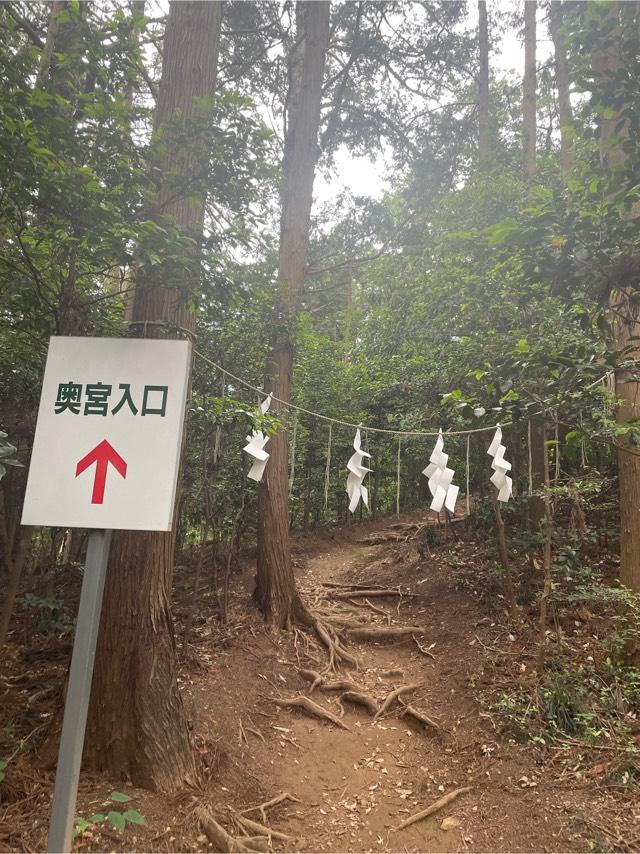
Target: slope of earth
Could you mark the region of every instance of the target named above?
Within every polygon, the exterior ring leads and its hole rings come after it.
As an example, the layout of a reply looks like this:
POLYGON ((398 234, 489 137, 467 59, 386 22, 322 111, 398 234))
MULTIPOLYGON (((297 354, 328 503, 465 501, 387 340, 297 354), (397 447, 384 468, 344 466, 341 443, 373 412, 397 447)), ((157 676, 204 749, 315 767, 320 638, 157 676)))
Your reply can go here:
MULTIPOLYGON (((324 630, 357 665, 347 662, 331 673, 326 648, 317 632, 269 633, 251 604, 251 570, 234 580, 226 624, 220 626, 212 594, 203 592, 192 645, 182 664, 181 683, 203 771, 201 788, 170 799, 107 779, 83 776, 77 814, 86 817, 108 806, 111 790, 124 791, 147 822, 144 826, 128 825, 123 835, 102 825, 89 826, 75 842, 77 850, 166 851, 216 850, 200 824, 203 809, 233 836, 264 836, 257 824, 273 829, 273 848, 294 851, 548 851, 637 850, 638 801, 630 794, 602 786, 597 774, 566 773, 559 753, 539 752, 504 735, 493 711, 477 701, 483 685, 529 672, 535 660, 525 637, 510 633, 474 594, 469 574, 486 572, 485 545, 452 539, 422 557, 402 529, 383 522, 298 538, 295 557, 300 587, 324 630), (457 797, 430 816, 403 828, 398 826, 444 796, 459 789, 457 797), (336 721, 321 720, 285 702, 303 697, 332 714, 336 721), (358 628, 392 629, 415 626, 405 637, 358 638, 358 628), (371 710, 343 695, 349 690, 367 695, 371 710), (261 810, 258 805, 285 794, 291 796, 261 810), (510 674, 500 677, 500 662, 506 659, 510 674), (408 714, 406 704, 427 719, 422 721, 408 714), (405 686, 407 690, 394 699, 392 692, 405 686)), ((44 850, 52 776, 34 769, 25 755, 15 763, 21 791, 0 802, 0 850, 44 850)), ((187 600, 176 603, 179 618, 187 600)))

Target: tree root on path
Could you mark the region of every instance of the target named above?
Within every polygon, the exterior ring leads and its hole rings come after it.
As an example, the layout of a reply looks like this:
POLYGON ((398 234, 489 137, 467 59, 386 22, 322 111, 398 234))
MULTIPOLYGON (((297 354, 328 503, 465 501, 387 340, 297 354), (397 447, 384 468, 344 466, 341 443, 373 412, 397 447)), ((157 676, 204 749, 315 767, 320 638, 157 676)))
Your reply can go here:
POLYGON ((420 723, 422 723, 425 727, 440 730, 440 725, 432 719, 412 706, 407 704, 406 705, 401 699, 400 701, 404 707, 401 713, 401 717, 408 715, 410 716, 420 723))
POLYGON ((428 807, 420 812, 408 818, 395 828, 392 831, 399 831, 419 821, 432 815, 450 803, 461 795, 471 791, 471 787, 461 787, 446 794, 428 807))
POLYGON ((362 626, 355 624, 345 625, 344 630, 348 637, 352 639, 365 641, 372 640, 389 640, 403 638, 411 638, 416 634, 424 634, 424 629, 414 626, 388 626, 384 627, 376 626, 362 626))
POLYGON ((419 684, 415 683, 402 686, 399 687, 390 692, 385 699, 382 705, 374 716, 376 719, 380 717, 390 708, 392 704, 404 694, 413 692, 422 686, 419 684))
POLYGON ((358 668, 358 662, 356 658, 343 647, 333 628, 329 625, 315 618, 313 624, 315 630, 323 644, 325 645, 329 653, 329 661, 328 670, 336 670, 336 663, 344 662, 349 663, 358 668))
POLYGON ((282 793, 267 801, 256 806, 244 809, 237 814, 242 815, 256 811, 260 812, 264 823, 266 823, 267 818, 266 813, 267 809, 285 801, 291 801, 297 803, 301 802, 299 799, 287 792, 282 792, 282 793))
POLYGON ((241 826, 262 836, 288 842, 293 842, 296 838, 276 830, 247 818, 239 813, 233 813, 234 818, 241 826))
POLYGON ((369 712, 369 713, 375 717, 379 708, 377 701, 371 696, 363 692, 350 690, 343 693, 339 699, 341 703, 348 702, 364 706, 369 712))
POLYGON ((341 591, 331 592, 328 594, 331 599, 342 601, 348 601, 349 599, 394 597, 405 598, 421 598, 422 594, 408 592, 404 592, 396 588, 365 588, 363 589, 354 589, 350 591, 341 591))
POLYGON ((285 700, 273 698, 273 702, 277 705, 283 707, 290 707, 301 708, 309 714, 318 718, 328 720, 338 727, 350 731, 350 727, 343 722, 340 718, 312 701, 308 697, 300 696, 285 700))
POLYGON ((256 849, 250 848, 241 841, 230 835, 224 829, 213 817, 209 810, 202 806, 198 806, 195 811, 196 817, 205 834, 214 847, 214 850, 218 852, 230 852, 230 854, 244 854, 244 852, 249 852, 256 849))
POLYGON ((364 691, 362 687, 348 680, 329 680, 324 676, 316 671, 301 669, 298 671, 301 677, 312 683, 309 689, 310 693, 318 686, 327 691, 364 691))

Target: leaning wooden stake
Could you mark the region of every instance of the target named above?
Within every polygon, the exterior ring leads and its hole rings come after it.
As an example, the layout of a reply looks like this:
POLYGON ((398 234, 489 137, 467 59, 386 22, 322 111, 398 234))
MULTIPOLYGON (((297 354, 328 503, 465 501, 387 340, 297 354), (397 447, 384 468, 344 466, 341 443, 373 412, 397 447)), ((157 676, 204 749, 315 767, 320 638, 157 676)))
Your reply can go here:
POLYGON ((395 828, 394 831, 399 831, 419 821, 432 815, 450 803, 461 795, 471 791, 471 787, 463 787, 455 790, 448 793, 420 812, 408 818, 395 828))
POLYGON ((547 612, 552 591, 551 560, 551 554, 553 525, 551 501, 549 490, 550 486, 549 467, 546 439, 547 441, 546 426, 542 427, 544 452, 543 466, 544 480, 544 531, 545 535, 543 555, 543 572, 544 584, 540 604, 539 631, 539 645, 537 666, 538 676, 542 675, 544 669, 545 659, 547 612))
POLYGON ((501 561, 504 572, 504 589, 509 615, 512 620, 516 618, 516 603, 513 582, 506 544, 505 533, 505 528, 498 499, 494 495, 494 507, 497 525, 501 561))

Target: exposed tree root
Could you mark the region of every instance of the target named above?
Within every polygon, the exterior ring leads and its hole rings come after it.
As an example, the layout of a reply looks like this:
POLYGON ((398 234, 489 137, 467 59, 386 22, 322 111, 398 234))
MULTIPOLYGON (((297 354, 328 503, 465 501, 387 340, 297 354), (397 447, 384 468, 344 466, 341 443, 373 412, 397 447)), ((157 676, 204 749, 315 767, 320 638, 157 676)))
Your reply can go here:
POLYGON ((323 644, 325 645, 329 653, 329 662, 328 669, 332 670, 336 670, 336 663, 345 662, 351 664, 357 668, 358 662, 356 658, 343 647, 333 628, 329 625, 316 618, 313 623, 315 630, 323 644))
POLYGON ((422 634, 424 630, 422 628, 413 626, 389 626, 385 627, 373 626, 360 626, 355 624, 345 626, 345 631, 349 637, 353 639, 366 641, 371 640, 389 640, 410 637, 416 634, 422 634))
POLYGON ((366 588, 349 591, 336 591, 329 594, 330 598, 340 601, 348 601, 349 599, 366 598, 383 598, 388 597, 411 598, 421 598, 422 594, 408 592, 404 592, 396 588, 366 588))
POLYGON ((230 852, 230 854, 242 854, 253 850, 226 832, 222 826, 214 819, 209 810, 202 806, 198 806, 195 811, 196 817, 205 834, 217 852, 230 852))
POLYGON ((425 714, 414 708, 413 706, 403 703, 404 708, 400 716, 408 715, 424 725, 425 727, 439 730, 440 728, 439 724, 425 714))
POLYGON ((358 691, 354 691, 350 690, 343 693, 340 697, 340 702, 349 702, 366 707, 370 714, 375 717, 379 708, 377 701, 369 695, 358 691))
POLYGON ((284 700, 274 698, 273 701, 276 705, 283 707, 293 707, 300 708, 313 716, 330 721, 335 725, 346 730, 350 730, 350 727, 346 725, 343 721, 331 712, 325 709, 304 696, 298 696, 290 699, 284 700))
POLYGON ((461 795, 471 791, 471 787, 462 787, 448 793, 420 812, 408 818, 392 830, 398 831, 407 827, 423 819, 428 817, 446 806, 461 795))
POLYGON ((267 801, 256 806, 245 809, 240 811, 239 815, 244 815, 251 812, 258 811, 261 813, 262 818, 265 823, 267 819, 266 814, 267 809, 285 801, 291 801, 296 803, 300 803, 300 799, 296 798, 288 792, 282 792, 282 793, 267 801))
POLYGON ((234 819, 241 825, 247 829, 262 836, 265 836, 287 842, 294 842, 296 838, 276 830, 247 818, 243 815, 234 812, 234 819))
POLYGON ((309 691, 312 692, 315 688, 319 686, 326 691, 363 691, 362 687, 348 680, 329 680, 324 676, 316 671, 302 669, 298 671, 302 677, 311 683, 309 691))
POLYGON ((384 714, 391 706, 394 702, 400 698, 403 694, 410 693, 421 687, 418 683, 405 685, 395 689, 388 694, 383 703, 375 715, 375 718, 378 718, 384 714))

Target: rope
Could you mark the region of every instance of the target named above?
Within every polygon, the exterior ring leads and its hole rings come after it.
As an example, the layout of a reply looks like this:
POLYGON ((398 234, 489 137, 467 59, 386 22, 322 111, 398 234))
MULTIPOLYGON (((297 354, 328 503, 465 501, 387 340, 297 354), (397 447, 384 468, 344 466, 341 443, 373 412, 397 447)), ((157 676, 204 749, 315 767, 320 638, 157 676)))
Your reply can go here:
MULTIPOLYGON (((397 430, 374 427, 332 417, 310 410, 272 395, 272 400, 289 409, 329 423, 351 428, 355 430, 359 428, 365 432, 365 437, 368 432, 397 436, 438 437, 440 430, 421 431, 397 430)), ((217 370, 225 373, 227 377, 260 395, 264 395, 264 390, 231 373, 195 349, 193 353, 206 363, 217 370)), ((447 430, 442 432, 449 436, 478 434, 480 433, 494 431, 498 425, 494 424, 489 426, 456 430, 447 430)), ((602 382, 612 372, 608 372, 605 376, 586 387, 588 389, 602 382)), ((499 422, 502 428, 514 425, 513 420, 499 422)), ((543 413, 532 413, 535 415, 543 413)))
POLYGON ((331 461, 332 439, 332 424, 329 422, 329 431, 327 453, 325 473, 324 492, 324 510, 327 512, 330 483, 330 469, 331 461))

